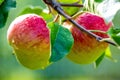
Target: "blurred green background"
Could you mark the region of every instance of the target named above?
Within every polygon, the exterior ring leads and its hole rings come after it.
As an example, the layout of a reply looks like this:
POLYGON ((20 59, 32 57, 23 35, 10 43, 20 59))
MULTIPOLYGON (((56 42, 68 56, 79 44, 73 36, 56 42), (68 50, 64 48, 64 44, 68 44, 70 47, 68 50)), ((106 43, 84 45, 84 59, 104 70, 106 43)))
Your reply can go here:
POLYGON ((117 59, 117 63, 115 63, 106 58, 104 58, 99 67, 95 69, 93 65, 94 64, 86 65, 82 65, 76 64, 72 62, 66 58, 63 59, 51 65, 47 68, 44 70, 31 70, 26 68, 17 62, 16 58, 15 57, 12 52, 12 48, 9 45, 6 38, 7 28, 8 30, 9 25, 11 22, 25 7, 33 5, 33 6, 37 6, 41 5, 43 9, 44 7, 45 9, 45 5, 40 1, 42 0, 17 0, 17 8, 15 9, 11 9, 7 22, 5 26, 5 27, 0 29, 0 80, 120 80, 120 50, 116 49, 116 48, 111 46, 111 50, 115 59, 117 59))

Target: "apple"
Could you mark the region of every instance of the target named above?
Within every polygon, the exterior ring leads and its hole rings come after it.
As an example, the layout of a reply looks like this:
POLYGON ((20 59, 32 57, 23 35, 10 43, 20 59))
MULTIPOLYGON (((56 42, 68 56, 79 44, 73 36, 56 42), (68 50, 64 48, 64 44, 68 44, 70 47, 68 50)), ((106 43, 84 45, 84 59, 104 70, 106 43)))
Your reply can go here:
MULTIPOLYGON (((70 30, 74 38, 74 43, 72 48, 70 52, 67 56, 69 59, 76 63, 83 64, 89 64, 97 60, 104 52, 108 46, 108 43, 104 42, 99 42, 93 37, 86 33, 81 31, 75 26, 69 22, 65 22, 64 24, 63 22, 63 26, 64 26, 70 30)), ((79 24, 81 25, 88 30, 94 31, 93 32, 93 33, 103 38, 108 38, 109 36, 107 34, 103 33, 100 32, 107 32, 111 25, 112 24, 106 24, 106 23, 102 17, 92 13, 88 12, 84 12, 75 17, 75 21, 79 24)))
POLYGON ((40 16, 39 16, 35 14, 25 14, 23 15, 22 15, 16 18, 10 25, 7 32, 7 38, 9 43, 13 48, 15 54, 19 62, 25 66, 26 67, 32 69, 42 69, 49 65, 49 59, 51 54, 50 53, 50 33, 48 28, 47 28, 45 20, 40 16))

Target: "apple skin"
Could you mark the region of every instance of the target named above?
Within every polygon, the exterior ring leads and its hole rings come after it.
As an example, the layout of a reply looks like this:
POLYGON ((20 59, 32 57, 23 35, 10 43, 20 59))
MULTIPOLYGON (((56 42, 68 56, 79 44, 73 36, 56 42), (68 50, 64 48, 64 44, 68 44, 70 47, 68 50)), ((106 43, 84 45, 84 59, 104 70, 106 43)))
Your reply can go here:
POLYGON ((15 54, 19 62, 25 66, 26 67, 32 69, 42 69, 47 66, 48 66, 49 62, 50 54, 50 36, 49 29, 47 28, 45 20, 41 17, 35 14, 24 14, 26 15, 22 15, 18 17, 11 23, 9 29, 8 27, 7 37, 9 44, 13 47, 14 51, 15 54))
MULTIPOLYGON (((97 60, 104 52, 108 46, 108 43, 103 42, 99 42, 93 37, 84 32, 80 31, 79 29, 69 22, 65 22, 63 25, 70 30, 74 38, 74 43, 72 48, 70 52, 67 56, 69 59, 76 63, 81 64, 89 64, 97 60)), ((89 12, 85 12, 83 13, 82 13, 79 15, 75 17, 75 21, 79 24, 81 25, 88 30, 98 30, 106 32, 110 28, 111 24, 106 24, 103 18, 97 15, 93 14, 89 12)), ((108 38, 109 36, 106 34, 98 32, 93 32, 97 35, 104 38, 108 38)))

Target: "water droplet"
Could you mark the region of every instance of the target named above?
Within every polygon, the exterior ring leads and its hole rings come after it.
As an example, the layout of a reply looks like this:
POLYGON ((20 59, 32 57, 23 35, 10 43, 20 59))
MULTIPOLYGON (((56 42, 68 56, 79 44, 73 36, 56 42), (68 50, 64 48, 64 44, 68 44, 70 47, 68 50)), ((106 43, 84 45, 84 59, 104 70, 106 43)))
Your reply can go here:
POLYGON ((15 51, 13 49, 13 54, 15 54, 15 51))
POLYGON ((13 38, 12 41, 13 45, 15 42, 13 38))

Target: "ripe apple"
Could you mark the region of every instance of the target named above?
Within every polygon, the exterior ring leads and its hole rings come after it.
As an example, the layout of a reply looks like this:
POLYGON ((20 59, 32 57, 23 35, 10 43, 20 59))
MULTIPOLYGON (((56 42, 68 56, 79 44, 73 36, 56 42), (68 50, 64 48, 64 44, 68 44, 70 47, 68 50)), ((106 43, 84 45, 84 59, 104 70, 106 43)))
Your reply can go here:
MULTIPOLYGON (((70 52, 67 57, 74 62, 81 64, 88 64, 93 62, 99 58, 104 52, 108 46, 108 44, 104 42, 99 42, 93 37, 84 32, 80 31, 79 29, 69 22, 65 22, 63 25, 70 30, 74 38, 74 44, 70 52)), ((110 29, 110 24, 106 24, 103 18, 99 16, 89 12, 85 12, 83 13, 82 13, 75 17, 75 21, 79 24, 81 25, 88 30, 94 31, 96 32, 92 32, 95 34, 103 38, 108 38, 109 36, 107 34, 103 33, 101 33, 101 31, 104 32, 108 31, 109 27, 110 29)))
POLYGON ((9 44, 13 47, 14 51, 15 54, 20 63, 27 67, 31 69, 41 69, 47 66, 48 66, 49 62, 50 54, 50 36, 49 29, 47 28, 45 20, 40 16, 39 16, 35 14, 26 14, 22 15, 18 17, 10 24, 9 29, 8 27, 7 37, 9 44))

